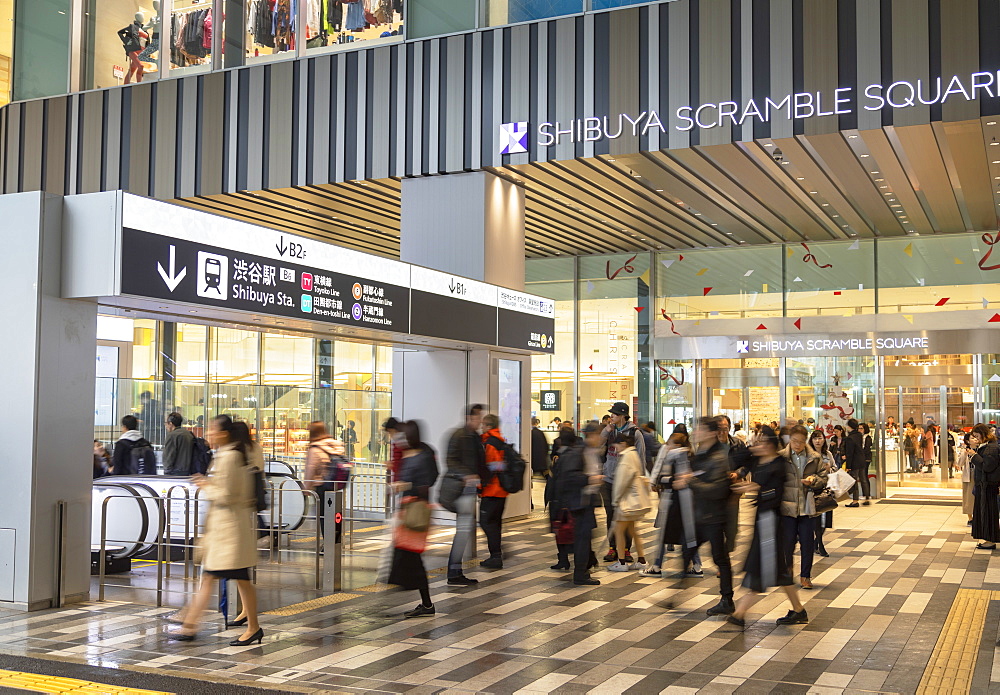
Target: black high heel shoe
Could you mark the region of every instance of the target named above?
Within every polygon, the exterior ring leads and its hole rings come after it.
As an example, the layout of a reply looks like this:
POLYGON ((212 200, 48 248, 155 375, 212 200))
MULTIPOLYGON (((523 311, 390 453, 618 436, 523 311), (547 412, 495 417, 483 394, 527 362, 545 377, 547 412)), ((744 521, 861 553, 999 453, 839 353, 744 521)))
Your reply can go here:
POLYGON ((564 561, 560 560, 554 565, 549 568, 555 570, 566 570, 570 569, 570 565, 568 561, 564 561))
POLYGON ((591 552, 589 561, 587 567, 588 570, 600 566, 596 555, 594 552, 591 552))
POLYGON ((233 621, 226 624, 227 630, 228 628, 246 626, 248 619, 245 615, 244 617, 233 621))
POLYGON ((259 628, 253 635, 246 640, 237 639, 230 642, 230 646, 246 646, 256 642, 261 645, 264 634, 263 628, 259 628))

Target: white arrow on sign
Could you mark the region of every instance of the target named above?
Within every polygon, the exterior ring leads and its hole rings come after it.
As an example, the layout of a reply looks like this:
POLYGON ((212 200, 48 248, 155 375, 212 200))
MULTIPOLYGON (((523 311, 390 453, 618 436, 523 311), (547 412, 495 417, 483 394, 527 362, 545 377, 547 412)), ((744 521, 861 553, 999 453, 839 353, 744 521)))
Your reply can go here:
POLYGON ((176 257, 176 249, 175 245, 169 245, 169 273, 165 271, 162 265, 158 261, 157 265, 159 274, 165 283, 169 291, 173 292, 186 275, 187 269, 185 267, 175 274, 176 257))

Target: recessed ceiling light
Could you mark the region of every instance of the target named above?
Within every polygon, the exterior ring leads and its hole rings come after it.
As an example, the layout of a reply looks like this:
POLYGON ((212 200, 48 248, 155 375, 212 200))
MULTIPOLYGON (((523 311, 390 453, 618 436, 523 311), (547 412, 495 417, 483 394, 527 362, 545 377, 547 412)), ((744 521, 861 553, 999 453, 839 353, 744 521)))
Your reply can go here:
POLYGON ((641 175, 639 174, 632 174, 633 178, 641 178, 641 175))
POLYGON ((664 189, 656 189, 656 192, 663 192, 664 189))
POLYGON ((985 125, 992 126, 993 126, 997 124, 997 122, 995 121, 990 121, 985 125))
POLYGON ((871 156, 868 154, 861 154, 860 157, 863 158, 867 158, 871 156))
POLYGON ((711 223, 711 226, 718 226, 718 223, 711 223))
POLYGON ((608 159, 609 162, 614 162, 617 160, 613 159, 608 159))
POLYGON ((840 216, 836 214, 831 216, 834 218, 839 218, 840 216))
MULTIPOLYGON (((885 189, 889 187, 887 185, 883 185, 878 187, 881 189, 885 189)), ((892 192, 887 192, 883 194, 886 195, 893 195, 892 192)))
POLYGON ((818 191, 810 191, 810 195, 811 194, 815 195, 818 194, 818 191))
POLYGON ((824 207, 828 207, 829 205, 829 203, 824 203, 820 206, 824 207))
POLYGON ((901 207, 901 205, 899 204, 894 204, 889 207, 901 207))
POLYGON ((874 180, 879 183, 884 182, 884 179, 882 178, 878 178, 874 180))
POLYGON ((877 171, 871 171, 871 174, 876 175, 877 175, 881 172, 877 171))
POLYGON ((697 212, 693 214, 695 214, 695 216, 702 216, 702 213, 698 212, 697 212))
POLYGON ((774 147, 774 144, 772 143, 765 143, 765 147, 774 147))
POLYGON ((856 135, 852 135, 854 134, 847 136, 851 139, 856 139, 860 136, 856 135))
POLYGON ((841 226, 844 228, 849 227, 847 226, 849 225, 845 224, 841 226))
POLYGON ((786 160, 781 162, 782 165, 786 165, 786 166, 790 164, 790 162, 786 160))
POLYGON ((1000 142, 998 142, 994 140, 988 144, 991 146, 995 146, 1000 145, 1000 142))
POLYGON ((804 177, 796 177, 796 180, 800 181, 804 180, 804 177))

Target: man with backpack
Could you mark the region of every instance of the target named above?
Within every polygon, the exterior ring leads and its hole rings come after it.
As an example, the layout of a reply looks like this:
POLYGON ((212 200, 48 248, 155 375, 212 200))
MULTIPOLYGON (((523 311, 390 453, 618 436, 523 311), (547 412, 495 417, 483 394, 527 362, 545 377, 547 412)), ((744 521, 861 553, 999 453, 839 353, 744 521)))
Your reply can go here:
POLYGON ((163 443, 162 458, 164 475, 171 476, 187 476, 197 472, 204 475, 204 471, 196 470, 193 465, 195 442, 195 437, 192 432, 183 426, 183 418, 180 413, 172 412, 167 417, 165 426, 167 433, 163 443))
POLYGON ((324 493, 344 488, 349 477, 350 468, 345 456, 344 443, 331 435, 322 421, 313 421, 308 425, 309 437, 309 445, 306 454, 304 481, 306 487, 316 492, 318 496, 317 524, 321 535, 323 534, 325 513, 324 493))
POLYGON ((496 414, 488 414, 482 418, 484 432, 482 438, 485 450, 485 469, 480 476, 483 483, 480 495, 480 526, 486 536, 490 556, 479 565, 488 569, 502 569, 503 565, 501 548, 502 518, 508 493, 502 484, 501 478, 506 470, 506 442, 499 431, 500 421, 496 414))
POLYGON ((151 444, 138 430, 138 419, 133 415, 125 415, 121 421, 122 434, 114 445, 112 459, 113 475, 157 475, 155 452, 151 444))

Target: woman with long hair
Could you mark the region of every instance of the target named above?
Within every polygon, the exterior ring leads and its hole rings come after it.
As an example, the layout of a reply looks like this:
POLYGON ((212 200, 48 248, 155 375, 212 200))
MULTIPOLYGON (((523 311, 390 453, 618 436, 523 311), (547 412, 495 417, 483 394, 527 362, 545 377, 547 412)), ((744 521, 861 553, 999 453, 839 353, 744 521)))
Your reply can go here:
POLYGON ((973 492, 973 484, 971 460, 974 452, 971 448, 970 441, 970 433, 966 433, 963 438, 962 443, 957 449, 955 466, 961 471, 962 491, 962 502, 963 512, 968 516, 968 525, 971 526, 972 522, 975 499, 973 492))
POLYGON ((646 563, 641 537, 637 532, 636 523, 647 515, 651 507, 649 484, 646 478, 644 464, 635 447, 636 437, 641 436, 636 429, 619 434, 619 440, 613 445, 619 447, 619 461, 615 473, 612 489, 612 495, 615 511, 615 531, 618 548, 625 548, 625 538, 628 533, 634 541, 637 561, 629 565, 624 557, 610 566, 609 571, 621 572, 637 569, 645 569, 646 563))
MULTIPOLYGON (((434 450, 421 440, 420 428, 416 421, 402 422, 401 429, 407 441, 398 478, 392 487, 399 493, 401 514, 405 520, 407 505, 428 505, 430 491, 437 479, 439 470, 434 450)), ((392 561, 387 583, 396 585, 405 590, 418 590, 422 602, 417 607, 404 613, 404 617, 411 618, 435 615, 436 610, 430 598, 427 574, 422 561, 422 553, 426 544, 427 528, 422 531, 407 528, 404 522, 396 528, 392 561)))
POLYGON ((764 427, 753 450, 754 458, 751 473, 751 481, 738 486, 742 493, 757 491, 754 534, 745 564, 743 586, 751 591, 737 602, 735 612, 728 617, 727 621, 741 628, 745 627, 746 613, 770 587, 781 586, 792 605, 786 616, 777 620, 779 626, 808 623, 807 613, 799 598, 791 573, 792 560, 781 548, 779 526, 783 502, 793 502, 791 486, 786 486, 786 480, 799 477, 793 463, 777 453, 781 442, 773 428, 764 427))
POLYGON ((986 425, 980 423, 974 426, 969 436, 970 445, 974 452, 971 460, 973 471, 975 501, 972 522, 972 537, 981 541, 976 547, 980 549, 994 550, 1000 538, 1000 502, 997 497, 1000 492, 1000 450, 994 436, 986 425))
POLYGON ((836 425, 832 436, 828 439, 829 448, 837 468, 842 468, 845 462, 846 432, 843 426, 836 425))
POLYGON ((694 524, 694 502, 689 489, 673 490, 674 476, 689 473, 690 442, 686 432, 674 432, 662 447, 653 466, 650 479, 659 496, 659 504, 654 526, 658 531, 658 539, 654 562, 640 573, 644 576, 661 576, 665 553, 672 550, 675 544, 694 546, 696 550, 691 566, 685 567, 685 574, 692 576, 704 576, 697 548, 694 524))
POLYGON ((256 592, 250 577, 250 568, 257 564, 257 555, 255 527, 257 457, 248 427, 243 422, 235 422, 226 414, 212 419, 207 435, 215 453, 207 476, 194 475, 191 481, 199 487, 200 498, 209 502, 204 531, 199 549, 202 577, 198 592, 183 611, 183 626, 170 637, 178 641, 191 641, 195 639, 202 615, 211 597, 215 580, 236 580, 243 607, 243 616, 231 624, 241 626, 246 624, 246 630, 239 638, 230 642, 231 647, 263 642, 264 633, 258 622, 256 592))
MULTIPOLYGON (((810 435, 809 444, 810 448, 819 454, 825 467, 827 476, 837 468, 833 456, 830 451, 825 434, 822 430, 816 429, 810 435)), ((815 517, 816 529, 815 527, 816 553, 822 557, 830 557, 826 550, 823 540, 825 529, 833 528, 833 509, 815 517)))
POLYGON ((563 426, 553 444, 551 458, 551 474, 545 484, 544 501, 548 507, 550 526, 550 530, 556 535, 557 561, 550 569, 557 570, 570 570, 569 556, 573 549, 573 543, 560 543, 556 528, 556 524, 562 519, 572 515, 567 506, 567 500, 561 500, 557 490, 561 488, 557 479, 562 472, 562 467, 559 462, 563 454, 579 444, 581 440, 572 428, 563 426))
POLYGON ((933 424, 928 424, 921 440, 921 446, 923 465, 927 470, 922 472, 930 473, 933 471, 935 448, 935 442, 937 433, 937 429, 933 424))

